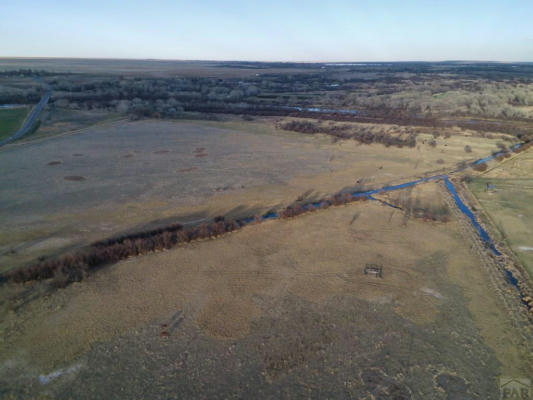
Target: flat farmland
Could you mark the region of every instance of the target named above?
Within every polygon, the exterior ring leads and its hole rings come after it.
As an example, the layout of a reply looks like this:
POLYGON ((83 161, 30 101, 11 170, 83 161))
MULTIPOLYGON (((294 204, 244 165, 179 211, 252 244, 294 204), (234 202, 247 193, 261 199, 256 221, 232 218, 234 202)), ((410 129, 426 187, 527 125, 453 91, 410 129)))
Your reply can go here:
POLYGON ((45 110, 40 118, 42 122, 38 131, 33 134, 29 139, 36 139, 47 136, 51 136, 86 128, 90 126, 124 118, 112 113, 104 112, 79 110, 63 109, 57 107, 52 110, 45 110))
POLYGON ((530 378, 533 371, 533 308, 531 284, 533 257, 533 172, 531 108, 533 66, 526 63, 426 62, 324 64, 280 62, 0 58, 0 103, 19 111, 46 100, 37 130, 0 148, 0 369, 0 399, 345 399, 495 400, 500 398, 500 378, 530 378))
POLYGON ((499 232, 500 238, 508 244, 523 265, 531 280, 533 277, 533 153, 529 150, 496 166, 481 176, 474 179, 468 186, 479 201, 499 232), (489 189, 487 185, 493 185, 489 189))
POLYGON ((176 390, 182 395, 193 396, 199 393, 214 398, 243 397, 279 397, 286 393, 302 396, 320 392, 324 397, 449 398, 458 392, 477 399, 496 399, 498 375, 527 374, 531 361, 523 350, 477 257, 454 220, 445 224, 428 223, 417 219, 405 219, 401 212, 373 201, 332 208, 290 220, 274 221, 248 227, 216 240, 196 242, 174 249, 120 262, 84 280, 17 308, 1 319, 5 338, 0 345, 1 363, 10 366, 0 370, 0 382, 7 394, 24 387, 28 396, 45 388, 52 398, 94 398, 104 394, 117 398, 130 398, 143 387, 158 387, 152 398, 174 398, 176 390), (383 279, 362 273, 365 263, 383 264, 383 279))
POLYGON ((231 120, 225 121, 162 121, 122 122, 94 127, 78 133, 7 146, 0 153, 0 167, 4 172, 0 178, 0 220, 10 228, 0 235, 0 264, 4 270, 32 261, 39 256, 48 255, 120 233, 173 222, 196 223, 221 214, 246 216, 291 203, 298 197, 312 198, 330 194, 346 187, 374 187, 453 167, 462 160, 473 159, 487 154, 495 148, 497 140, 455 135, 448 139, 438 138, 436 146, 429 146, 426 134, 420 134, 417 148, 386 147, 380 144, 362 145, 350 140, 334 143, 326 135, 308 135, 277 130, 274 120, 266 119, 250 122, 231 120), (464 153, 465 144, 471 144, 472 153, 464 153))

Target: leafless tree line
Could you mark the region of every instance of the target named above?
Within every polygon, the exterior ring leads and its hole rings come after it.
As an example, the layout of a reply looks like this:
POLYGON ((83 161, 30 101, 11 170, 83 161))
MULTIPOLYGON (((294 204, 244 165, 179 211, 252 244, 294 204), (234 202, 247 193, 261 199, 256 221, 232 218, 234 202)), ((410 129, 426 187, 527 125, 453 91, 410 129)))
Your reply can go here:
MULTIPOLYGON (((229 232, 235 231, 250 223, 259 223, 263 218, 258 215, 252 218, 240 219, 228 219, 222 216, 216 217, 211 223, 203 224, 194 227, 186 228, 179 224, 174 224, 161 228, 114 237, 96 242, 86 248, 74 252, 54 259, 43 260, 29 266, 16 268, 1 275, 0 282, 8 282, 21 283, 25 282, 52 279, 59 281, 65 285, 71 282, 80 281, 92 271, 109 264, 115 263, 126 258, 172 248, 177 245, 191 242, 196 240, 216 238, 229 232)), ((305 213, 340 205, 356 201, 364 201, 368 198, 353 196, 348 193, 338 193, 332 196, 313 202, 300 204, 295 203, 277 212, 278 218, 291 218, 305 213)))
POLYGON ((324 125, 306 120, 293 120, 287 122, 278 124, 278 128, 285 130, 308 134, 315 134, 319 133, 328 135, 338 139, 352 139, 365 144, 380 143, 386 146, 406 147, 416 147, 416 133, 410 133, 405 137, 398 135, 391 135, 383 131, 374 132, 368 129, 363 128, 359 130, 349 125, 324 125))
POLYGON ((60 276, 64 277, 68 282, 79 281, 91 271, 107 264, 115 263, 126 258, 169 248, 179 244, 201 239, 213 238, 238 229, 242 226, 242 222, 237 220, 226 221, 223 217, 217 217, 213 222, 186 229, 177 224, 167 227, 104 240, 95 243, 85 249, 54 259, 44 260, 30 266, 17 268, 2 275, 2 280, 18 283, 36 280, 43 280, 60 276))
POLYGON ((283 219, 291 218, 305 213, 328 208, 332 206, 337 206, 359 201, 368 201, 368 196, 354 196, 350 193, 338 193, 330 197, 311 203, 301 204, 295 203, 283 209, 278 212, 279 217, 283 219))
POLYGON ((395 205, 405 211, 406 216, 411 216, 422 219, 425 221, 437 222, 441 222, 445 223, 450 221, 450 210, 446 204, 439 204, 427 200, 423 201, 419 198, 416 198, 414 202, 410 196, 399 196, 390 200, 391 204, 395 205))

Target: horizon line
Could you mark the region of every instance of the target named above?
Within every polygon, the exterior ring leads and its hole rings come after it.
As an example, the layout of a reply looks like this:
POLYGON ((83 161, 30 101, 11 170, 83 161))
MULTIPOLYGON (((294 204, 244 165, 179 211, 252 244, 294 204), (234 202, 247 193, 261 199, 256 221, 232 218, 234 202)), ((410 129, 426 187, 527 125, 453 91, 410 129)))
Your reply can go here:
POLYGON ((103 57, 80 57, 58 56, 0 56, 0 60, 92 60, 96 61, 100 60, 113 61, 157 61, 180 62, 239 62, 262 63, 274 63, 287 64, 291 63, 306 64, 354 64, 358 63, 362 64, 377 63, 381 64, 390 63, 484 63, 507 64, 533 63, 533 60, 529 61, 519 60, 509 61, 486 59, 475 60, 461 59, 425 60, 418 59, 394 60, 334 60, 312 61, 288 60, 264 60, 242 59, 190 59, 168 58, 157 58, 103 57))

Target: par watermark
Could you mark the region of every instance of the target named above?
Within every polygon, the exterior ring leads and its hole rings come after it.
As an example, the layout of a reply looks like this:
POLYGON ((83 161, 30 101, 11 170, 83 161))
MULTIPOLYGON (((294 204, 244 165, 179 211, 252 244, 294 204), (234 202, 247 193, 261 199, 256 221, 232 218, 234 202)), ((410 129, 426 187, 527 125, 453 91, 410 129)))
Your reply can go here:
POLYGON ((502 377, 500 380, 500 400, 533 400, 532 395, 531 384, 531 380, 526 378, 519 378, 502 377))

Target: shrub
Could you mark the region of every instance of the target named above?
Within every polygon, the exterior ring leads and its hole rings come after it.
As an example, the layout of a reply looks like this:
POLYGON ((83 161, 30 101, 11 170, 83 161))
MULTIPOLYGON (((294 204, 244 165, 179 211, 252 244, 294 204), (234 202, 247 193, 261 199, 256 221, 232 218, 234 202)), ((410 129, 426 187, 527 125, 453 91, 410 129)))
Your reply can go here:
POLYGON ((469 183, 473 181, 473 180, 472 176, 467 174, 465 175, 460 179, 464 182, 467 183, 469 183))
POLYGON ((477 164, 475 164, 471 167, 476 171, 481 172, 486 171, 488 167, 486 163, 481 163, 477 164))
POLYGON ((505 150, 503 151, 507 150, 507 148, 505 144, 501 142, 499 142, 498 141, 497 146, 500 150, 505 150))

